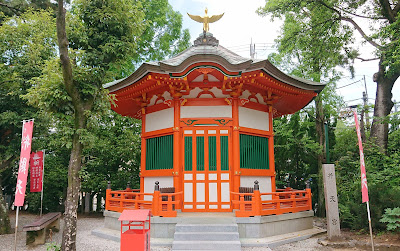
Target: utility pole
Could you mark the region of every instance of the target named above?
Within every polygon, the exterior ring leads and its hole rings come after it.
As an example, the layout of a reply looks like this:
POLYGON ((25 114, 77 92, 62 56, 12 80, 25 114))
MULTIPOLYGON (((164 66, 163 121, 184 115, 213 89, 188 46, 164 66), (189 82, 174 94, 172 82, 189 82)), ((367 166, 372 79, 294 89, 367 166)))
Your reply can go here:
POLYGON ((366 93, 367 92, 363 92, 363 104, 364 106, 363 111, 365 114, 366 122, 366 126, 368 130, 370 127, 369 120, 369 116, 368 101, 368 97, 366 93))
POLYGON ((365 114, 366 122, 366 127, 368 131, 370 127, 369 121, 369 117, 368 100, 368 96, 366 82, 365 75, 363 75, 364 84, 365 88, 365 92, 363 92, 363 98, 364 108, 363 110, 365 114))
POLYGON ((252 39, 251 38, 250 51, 250 55, 251 59, 254 59, 255 57, 255 44, 252 43, 252 39))

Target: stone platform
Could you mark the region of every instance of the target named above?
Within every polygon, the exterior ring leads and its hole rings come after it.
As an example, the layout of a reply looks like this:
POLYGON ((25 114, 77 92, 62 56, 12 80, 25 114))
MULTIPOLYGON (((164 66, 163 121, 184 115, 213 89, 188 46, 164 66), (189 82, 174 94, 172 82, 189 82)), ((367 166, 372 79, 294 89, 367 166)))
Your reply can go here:
MULTIPOLYGON (((260 245, 265 246, 276 245, 307 238, 313 235, 323 232, 324 230, 313 228, 313 210, 294 213, 290 213, 279 215, 263 216, 249 217, 243 218, 235 217, 233 213, 188 213, 178 212, 178 216, 174 218, 160 217, 156 216, 151 218, 151 238, 152 245, 171 246, 173 242, 175 233, 176 225, 187 224, 228 224, 237 224, 237 228, 242 246, 256 246, 260 245)), ((92 233, 97 236, 117 241, 119 241, 120 223, 118 220, 120 213, 109 211, 104 211, 104 228, 95 230, 92 233)))

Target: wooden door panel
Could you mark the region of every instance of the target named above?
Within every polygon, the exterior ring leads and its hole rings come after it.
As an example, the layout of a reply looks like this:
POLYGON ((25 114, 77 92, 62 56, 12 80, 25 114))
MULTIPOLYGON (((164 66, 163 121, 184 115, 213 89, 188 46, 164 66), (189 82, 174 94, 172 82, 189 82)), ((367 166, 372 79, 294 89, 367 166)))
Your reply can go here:
POLYGON ((199 128, 184 128, 183 133, 183 162, 184 202, 183 211, 231 211, 230 204, 230 149, 229 145, 230 139, 230 132, 229 128, 212 128, 203 127, 199 128))

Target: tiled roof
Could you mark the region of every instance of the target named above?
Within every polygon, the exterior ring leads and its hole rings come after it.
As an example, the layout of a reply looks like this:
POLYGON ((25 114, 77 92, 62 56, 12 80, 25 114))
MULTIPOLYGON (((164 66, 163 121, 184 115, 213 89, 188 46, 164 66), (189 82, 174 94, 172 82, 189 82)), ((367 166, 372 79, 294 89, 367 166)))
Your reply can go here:
POLYGON ((111 92, 121 89, 134 83, 150 72, 166 74, 173 73, 179 73, 186 69, 191 64, 202 62, 214 62, 223 66, 228 70, 235 72, 248 72, 258 70, 262 70, 269 75, 278 80, 289 85, 306 90, 311 90, 316 92, 320 92, 324 88, 325 84, 319 83, 293 76, 288 75, 282 72, 273 65, 266 59, 262 60, 245 58, 219 45, 218 40, 209 33, 204 33, 196 39, 193 46, 171 58, 157 62, 148 62, 144 63, 131 75, 126 78, 118 80, 105 84, 103 88, 108 88, 111 92))

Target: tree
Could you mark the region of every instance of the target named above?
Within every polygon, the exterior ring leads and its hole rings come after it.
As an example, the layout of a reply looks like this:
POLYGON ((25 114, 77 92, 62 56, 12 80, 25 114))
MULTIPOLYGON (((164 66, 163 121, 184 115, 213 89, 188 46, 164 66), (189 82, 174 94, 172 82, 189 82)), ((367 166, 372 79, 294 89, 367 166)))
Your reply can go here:
MULTIPOLYGON (((35 149, 47 148, 49 160, 58 167, 62 167, 62 159, 66 150, 74 148, 74 154, 70 160, 76 165, 70 170, 70 184, 77 179, 71 179, 78 174, 79 165, 84 164, 90 172, 80 172, 81 178, 88 174, 93 177, 92 172, 97 166, 92 161, 79 163, 83 160, 93 160, 85 155, 94 154, 90 150, 90 145, 98 134, 89 132, 95 123, 91 120, 102 111, 110 109, 107 94, 102 88, 103 84, 118 77, 121 71, 129 71, 122 68, 138 56, 137 41, 148 42, 140 38, 145 28, 150 26, 152 20, 145 20, 145 6, 150 14, 149 18, 157 19, 154 26, 154 41, 160 40, 158 49, 145 55, 151 57, 152 53, 157 53, 159 57, 187 47, 188 35, 187 31, 181 32, 181 15, 173 11, 166 1, 153 1, 151 7, 147 1, 144 6, 139 2, 131 0, 122 1, 74 1, 67 16, 66 32, 69 36, 67 46, 57 48, 55 13, 51 10, 44 12, 36 9, 58 6, 52 2, 45 1, 0 1, 0 10, 4 13, 1 17, 0 50, 1 63, 0 68, 1 83, 0 88, 0 157, 1 179, 5 174, 8 192, 12 193, 13 174, 9 167, 16 167, 15 159, 18 155, 21 130, 20 120, 35 117, 35 126, 34 137, 43 139, 48 145, 36 145, 35 149), (66 82, 71 84, 64 85, 60 65, 60 61, 67 64, 66 55, 71 57, 70 67, 66 69, 67 77, 69 71, 74 75, 66 82), (156 14, 152 6, 163 7, 163 18, 156 14), (58 148, 53 144, 49 133, 53 136, 56 134, 60 143, 58 148), (56 60, 58 48, 65 52, 61 54, 63 61, 56 60)), ((125 165, 128 171, 138 169, 134 153, 120 160, 120 167, 125 165)), ((62 197, 63 191, 56 190, 54 196, 62 197)), ((116 176, 114 181, 119 184, 118 178, 126 178, 116 176)), ((134 123, 125 119, 123 123, 134 123)), ((102 121, 103 112, 98 121, 102 121)), ((133 136, 127 133, 123 137, 133 136)), ((31 199, 37 199, 32 194, 31 199)))
MULTIPOLYGON (((335 86, 335 81, 339 75, 334 69, 339 65, 345 65, 354 55, 351 50, 343 49, 351 42, 348 29, 341 29, 337 23, 333 25, 320 21, 332 14, 317 4, 311 4, 307 6, 292 4, 292 1, 275 0, 267 2, 264 8, 260 8, 257 12, 261 15, 266 15, 271 12, 272 17, 277 17, 284 18, 284 23, 281 36, 277 39, 277 44, 279 55, 272 55, 272 61, 276 64, 283 66, 284 70, 291 74, 295 75, 318 82, 325 81, 329 83, 326 89, 314 99, 315 103, 315 113, 314 117, 317 140, 320 146, 321 150, 318 155, 318 211, 320 215, 324 215, 324 203, 322 173, 322 164, 325 160, 326 155, 324 125, 327 117, 328 121, 330 117, 324 115, 323 103, 323 99, 333 101, 334 105, 338 105, 338 99, 333 95, 335 86), (281 8, 283 4, 288 8, 281 8)), ((329 109, 333 112, 332 105, 329 109)))
MULTIPOLYGON (((379 60, 378 66, 378 70, 374 75, 373 79, 377 84, 377 89, 374 110, 374 118, 370 136, 383 151, 386 151, 388 142, 388 125, 386 117, 389 115, 393 106, 392 97, 392 89, 395 82, 400 77, 400 61, 399 59, 400 47, 399 39, 400 35, 400 22, 399 17, 400 1, 391 1, 387 0, 377 1, 344 1, 326 0, 310 1, 298 0, 294 1, 280 0, 267 1, 265 7, 259 9, 259 13, 265 14, 269 12, 276 16, 282 15, 284 13, 298 11, 303 17, 298 19, 298 23, 307 23, 309 10, 314 9, 321 13, 326 13, 320 16, 316 27, 309 27, 313 29, 322 25, 339 27, 335 30, 332 30, 331 37, 335 36, 344 30, 353 36, 353 30, 357 31, 365 42, 371 44, 375 49, 376 59, 379 60), (364 28, 358 24, 366 20, 370 23, 369 28, 364 28), (350 25, 353 29, 348 29, 350 25)), ((339 36, 337 43, 342 44, 345 40, 339 36)), ((370 59, 361 59, 362 60, 372 60, 370 59)), ((345 45, 342 49, 346 49, 345 45)))
POLYGON ((32 1, 26 0, 12 0, 14 1, 1 0, 0 3, 0 13, 3 15, 0 15, 0 25, 8 18, 21 15, 30 9, 33 10, 47 10, 50 8, 54 10, 56 9, 56 4, 53 2, 49 0, 36 0, 32 1))
POLYGON ((315 131, 315 125, 314 118, 310 117, 308 111, 303 110, 291 115, 285 116, 281 118, 274 119, 274 131, 275 135, 274 140, 275 158, 277 177, 277 186, 282 188, 287 185, 286 182, 289 182, 290 186, 296 189, 300 189, 305 188, 305 182, 311 178, 315 178, 315 174, 318 169, 318 165, 315 160, 321 151, 319 144, 316 142, 314 133, 315 131))
MULTIPOLYGON (((51 12, 42 10, 35 12, 30 10, 18 16, 4 19, 0 27, 0 187, 4 188, 7 184, 6 180, 15 184, 16 180, 5 176, 13 176, 9 169, 17 166, 16 163, 20 152, 20 148, 22 125, 21 121, 25 119, 36 117, 35 126, 40 130, 35 130, 34 137, 38 132, 42 131, 43 125, 38 115, 38 109, 27 105, 27 101, 20 97, 28 92, 27 91, 31 85, 29 81, 33 78, 41 75, 41 69, 45 64, 46 60, 56 55, 55 26, 52 26, 54 19, 51 12)), ((11 189, 6 189, 8 193, 12 193, 11 189)), ((0 225, 6 221, 0 221, 0 225)))
POLYGON ((81 171, 82 191, 91 196, 92 199, 97 194, 97 210, 100 210, 101 198, 105 196, 107 185, 107 181, 111 182, 113 188, 118 190, 126 188, 128 181, 132 188, 139 188, 140 182, 140 178, 139 174, 140 168, 140 144, 141 122, 130 117, 124 117, 111 110, 107 110, 103 115, 89 121, 89 129, 96 143, 89 148, 84 149, 85 160, 81 171))
POLYGON ((167 0, 148 0, 141 3, 143 4, 142 9, 145 15, 146 28, 141 36, 137 38, 137 48, 135 53, 130 60, 126 61, 126 64, 122 66, 123 68, 115 69, 120 73, 120 77, 124 77, 128 76, 143 62, 162 60, 166 58, 177 54, 190 46, 189 42, 190 36, 188 29, 182 29, 182 15, 178 12, 173 10, 172 7, 167 0))
POLYGON ((132 38, 140 35, 143 29, 141 22, 144 16, 137 6, 136 2, 111 0, 105 1, 96 0, 90 1, 75 1, 72 13, 71 25, 75 30, 71 35, 71 48, 82 51, 82 57, 78 57, 71 63, 68 49, 69 43, 66 31, 66 22, 64 4, 63 0, 58 0, 57 23, 57 34, 64 87, 70 98, 74 118, 71 154, 69 164, 67 197, 65 205, 65 211, 62 250, 76 250, 76 233, 77 211, 80 187, 79 171, 81 170, 83 147, 82 137, 87 129, 88 118, 101 98, 105 101, 102 86, 113 75, 107 70, 127 59, 127 55, 132 55, 136 45, 132 38))

